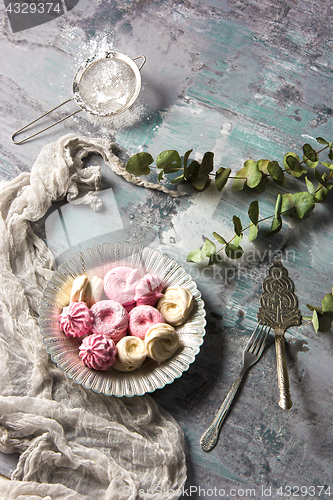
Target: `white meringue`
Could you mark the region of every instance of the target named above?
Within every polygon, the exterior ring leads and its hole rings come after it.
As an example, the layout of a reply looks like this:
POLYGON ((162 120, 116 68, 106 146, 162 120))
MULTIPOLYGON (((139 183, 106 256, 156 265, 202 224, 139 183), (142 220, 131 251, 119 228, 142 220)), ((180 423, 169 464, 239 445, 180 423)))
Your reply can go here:
POLYGON ((157 304, 157 308, 164 318, 167 323, 174 326, 178 326, 185 322, 192 310, 194 305, 194 299, 190 291, 186 288, 178 286, 173 286, 166 289, 164 296, 160 298, 157 304))
POLYGON ((116 359, 113 365, 114 368, 119 371, 126 372, 132 371, 140 367, 147 356, 147 354, 144 341, 140 338, 131 336, 124 336, 117 344, 117 349, 118 351, 116 359))
POLYGON ((150 328, 146 334, 144 341, 146 350, 148 356, 156 361, 160 362, 164 361, 172 356, 180 346, 180 342, 179 337, 173 326, 165 323, 160 323, 154 325, 150 328))
POLYGON ((98 301, 99 301, 102 295, 103 291, 103 280, 95 276, 90 278, 86 275, 81 275, 76 277, 74 281, 72 286, 70 298, 70 302, 85 302, 89 308, 98 301))

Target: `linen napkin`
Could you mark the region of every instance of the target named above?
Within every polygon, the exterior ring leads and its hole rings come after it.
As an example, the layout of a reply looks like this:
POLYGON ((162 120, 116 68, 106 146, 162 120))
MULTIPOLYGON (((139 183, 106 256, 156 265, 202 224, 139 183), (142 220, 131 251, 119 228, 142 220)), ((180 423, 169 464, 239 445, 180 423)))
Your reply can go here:
POLYGON ((11 480, 0 486, 0 498, 13 499, 97 499, 101 500, 174 499, 179 497, 186 478, 183 432, 175 420, 148 396, 125 398, 109 397, 86 390, 72 382, 52 363, 43 344, 38 324, 38 310, 43 289, 52 275, 54 264, 53 256, 45 244, 32 230, 31 222, 39 220, 54 202, 66 198, 71 203, 88 203, 94 211, 100 208, 98 193, 101 183, 100 167, 84 167, 82 160, 90 153, 100 153, 109 167, 118 174, 137 184, 142 184, 141 180, 127 173, 118 157, 112 152, 114 145, 106 139, 92 139, 69 134, 43 148, 29 173, 22 173, 11 182, 0 182, 0 450, 6 453, 20 452, 20 458, 11 480))

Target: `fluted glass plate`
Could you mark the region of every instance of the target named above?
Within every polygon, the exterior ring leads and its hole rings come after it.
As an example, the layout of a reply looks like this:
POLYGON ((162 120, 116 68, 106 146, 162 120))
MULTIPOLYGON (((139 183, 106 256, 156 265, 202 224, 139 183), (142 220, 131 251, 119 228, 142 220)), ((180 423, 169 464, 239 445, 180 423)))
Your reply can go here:
POLYGON ((181 376, 195 359, 202 343, 206 325, 204 303, 195 282, 176 261, 155 249, 134 244, 122 243, 106 243, 81 251, 59 266, 45 288, 41 302, 39 323, 46 348, 52 359, 69 378, 86 388, 96 392, 119 397, 141 395, 152 392, 165 386, 181 376), (79 355, 80 340, 66 337, 59 326, 59 315, 64 307, 68 304, 73 282, 76 277, 83 274, 103 278, 108 271, 116 266, 126 266, 139 269, 143 275, 147 273, 159 275, 165 287, 177 285, 190 289, 195 301, 195 308, 185 323, 175 328, 180 337, 181 348, 169 359, 159 364, 148 357, 141 367, 131 372, 119 372, 112 368, 105 371, 97 371, 84 366, 79 355))

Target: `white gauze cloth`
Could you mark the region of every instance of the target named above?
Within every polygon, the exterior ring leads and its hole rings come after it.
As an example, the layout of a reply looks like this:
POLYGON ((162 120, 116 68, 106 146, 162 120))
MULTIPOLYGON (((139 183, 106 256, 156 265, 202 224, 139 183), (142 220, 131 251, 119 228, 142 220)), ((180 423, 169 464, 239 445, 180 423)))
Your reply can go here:
POLYGON ((177 499, 186 479, 183 432, 177 423, 148 396, 128 398, 109 397, 85 390, 68 379, 50 360, 42 340, 38 324, 38 310, 43 289, 52 275, 54 259, 46 244, 33 233, 30 221, 39 221, 53 202, 67 197, 72 203, 88 203, 97 210, 100 202, 96 195, 101 181, 100 168, 92 166, 83 168, 82 159, 91 152, 100 153, 110 168, 119 174, 126 176, 119 158, 112 153, 112 143, 102 139, 90 139, 70 134, 43 148, 30 173, 22 173, 11 182, 0 182, 0 450, 7 453, 20 452, 20 458, 11 480, 0 485, 0 499, 52 500, 69 499, 128 500, 147 499, 177 499))

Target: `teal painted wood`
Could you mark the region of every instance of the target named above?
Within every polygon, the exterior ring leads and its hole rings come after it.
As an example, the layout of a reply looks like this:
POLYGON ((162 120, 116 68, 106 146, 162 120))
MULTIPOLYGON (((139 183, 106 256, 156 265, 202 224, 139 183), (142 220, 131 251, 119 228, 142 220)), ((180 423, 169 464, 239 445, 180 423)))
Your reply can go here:
MULTIPOLYGON (((268 158, 280 161, 286 152, 293 150, 299 153, 304 142, 314 145, 317 135, 332 140, 332 103, 333 37, 331 31, 332 5, 328 0, 319 5, 313 0, 302 2, 209 1, 188 3, 162 1, 149 3, 118 1, 94 3, 82 0, 68 15, 39 27, 12 35, 2 4, 0 88, 0 175, 5 181, 30 168, 42 147, 68 132, 111 137, 129 154, 145 149, 155 156, 162 150, 176 148, 182 154, 193 147, 193 157, 201 157, 206 150, 214 151, 216 165, 238 170, 246 159, 268 158), (148 60, 142 71, 143 86, 138 103, 131 112, 111 121, 97 122, 83 112, 20 148, 10 143, 10 136, 15 130, 71 95, 73 77, 79 63, 107 43, 133 57, 143 52, 148 60)), ((262 281, 274 255, 280 254, 294 281, 302 315, 307 312, 306 303, 318 304, 333 284, 332 221, 332 195, 302 222, 287 220, 282 232, 273 237, 268 233, 269 223, 264 224, 255 245, 244 240, 245 255, 241 262, 224 261, 218 268, 186 263, 186 254, 217 231, 225 237, 233 236, 232 216, 237 214, 246 224, 248 203, 255 197, 252 193, 234 195, 229 184, 221 196, 213 186, 203 193, 192 193, 176 200, 159 193, 132 186, 103 168, 104 188, 112 191, 99 234, 86 240, 79 231, 68 246, 55 213, 35 228, 41 232, 47 228, 46 238, 60 261, 76 250, 103 241, 135 241, 156 247, 178 260, 197 281, 207 307, 207 336, 197 360, 179 380, 152 396, 179 421, 184 430, 188 462, 188 487, 192 486, 192 498, 199 498, 198 488, 206 489, 205 499, 209 488, 220 487, 230 496, 230 489, 255 488, 257 498, 264 498, 261 488, 272 488, 272 498, 279 486, 333 485, 331 461, 332 369, 332 333, 315 335, 310 324, 286 332, 289 377, 294 406, 288 413, 278 407, 274 344, 270 344, 262 359, 250 372, 223 427, 218 445, 208 455, 200 450, 200 436, 210 422, 240 366, 241 353, 256 320, 262 281)), ((271 215, 277 193, 298 189, 299 183, 291 178, 283 188, 272 185, 264 194, 258 196, 262 218, 271 215)), ((69 225, 74 221, 71 209, 62 208, 69 225)), ((99 225, 99 214, 91 214, 90 226, 99 225)))

